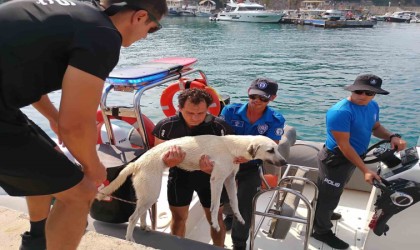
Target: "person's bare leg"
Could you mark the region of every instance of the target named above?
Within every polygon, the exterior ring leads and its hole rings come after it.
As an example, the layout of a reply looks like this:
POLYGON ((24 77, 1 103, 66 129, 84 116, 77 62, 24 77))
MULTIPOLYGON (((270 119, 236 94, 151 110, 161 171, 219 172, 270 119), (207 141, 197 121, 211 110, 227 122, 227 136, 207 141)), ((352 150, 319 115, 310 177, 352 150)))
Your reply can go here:
POLYGON ((48 195, 43 195, 45 196, 29 196, 25 197, 26 199, 28 209, 28 213, 30 218, 30 221, 39 221, 43 220, 47 218, 50 211, 52 196, 48 195))
POLYGON ((186 227, 186 223, 188 216, 188 212, 189 206, 185 206, 179 207, 170 206, 170 208, 172 215, 171 226, 170 224, 171 230, 171 234, 174 235, 184 238, 185 237, 186 227))
MULTIPOLYGON (((220 231, 218 232, 212 227, 210 225, 210 234, 213 241, 213 244, 220 247, 224 247, 225 238, 226 234, 226 229, 223 220, 223 206, 219 208, 218 215, 218 222, 220 227, 220 231)), ((209 208, 204 208, 205 214, 208 222, 211 224, 211 213, 209 208)))
POLYGON ((76 249, 85 230, 87 217, 91 203, 95 196, 97 190, 93 183, 88 181, 85 176, 80 183, 73 187, 65 191, 53 195, 56 199, 56 200, 47 220, 46 229, 47 249, 59 249, 64 250, 69 249, 73 250, 76 249))

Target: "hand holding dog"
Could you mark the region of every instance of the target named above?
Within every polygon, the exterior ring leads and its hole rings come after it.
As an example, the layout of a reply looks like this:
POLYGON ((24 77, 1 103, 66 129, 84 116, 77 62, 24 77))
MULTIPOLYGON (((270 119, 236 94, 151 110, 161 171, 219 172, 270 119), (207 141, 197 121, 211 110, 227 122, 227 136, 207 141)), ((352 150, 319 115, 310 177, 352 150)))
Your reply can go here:
POLYGON ((212 172, 214 165, 214 161, 211 161, 208 155, 202 155, 200 158, 199 162, 200 170, 210 175, 212 172))
POLYGON ((178 165, 184 160, 186 153, 178 146, 171 146, 169 150, 163 155, 162 159, 166 166, 171 167, 173 167, 178 165))

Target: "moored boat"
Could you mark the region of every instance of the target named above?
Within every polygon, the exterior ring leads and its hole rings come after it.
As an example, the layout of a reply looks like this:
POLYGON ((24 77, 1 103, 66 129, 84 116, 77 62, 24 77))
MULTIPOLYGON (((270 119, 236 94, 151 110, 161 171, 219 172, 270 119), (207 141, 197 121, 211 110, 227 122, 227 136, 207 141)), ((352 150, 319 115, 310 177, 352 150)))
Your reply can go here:
POLYGON ((264 6, 250 1, 251 0, 246 0, 243 2, 230 0, 225 9, 217 14, 216 21, 224 21, 247 22, 270 23, 278 23, 284 15, 284 13, 280 11, 279 12, 271 11, 266 10, 264 6))
POLYGON ((391 15, 390 16, 385 18, 385 21, 390 22, 408 23, 409 23, 411 19, 413 19, 416 15, 416 13, 412 11, 398 11, 400 12, 395 12, 391 15))

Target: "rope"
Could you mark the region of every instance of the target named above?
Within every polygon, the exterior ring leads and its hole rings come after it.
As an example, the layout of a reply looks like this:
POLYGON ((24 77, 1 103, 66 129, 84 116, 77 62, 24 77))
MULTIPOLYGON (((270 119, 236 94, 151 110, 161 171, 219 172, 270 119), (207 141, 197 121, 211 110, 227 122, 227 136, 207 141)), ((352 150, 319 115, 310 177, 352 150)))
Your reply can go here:
POLYGON ((138 203, 131 201, 120 198, 110 195, 105 194, 101 192, 97 192, 99 193, 106 196, 106 197, 110 197, 110 198, 114 199, 127 203, 136 205, 138 203))

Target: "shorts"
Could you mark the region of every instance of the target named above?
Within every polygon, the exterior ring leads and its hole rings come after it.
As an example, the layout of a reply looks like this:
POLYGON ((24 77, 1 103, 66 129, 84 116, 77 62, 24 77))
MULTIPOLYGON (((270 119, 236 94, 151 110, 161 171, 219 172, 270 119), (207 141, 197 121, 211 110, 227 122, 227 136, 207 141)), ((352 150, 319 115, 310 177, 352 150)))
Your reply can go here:
POLYGON ((44 195, 57 193, 68 189, 76 185, 82 180, 84 175, 80 167, 73 163, 63 154, 54 149, 55 143, 37 126, 32 123, 19 109, 9 110, 0 109, 0 185, 10 196, 21 196, 44 195))
POLYGON ((192 172, 183 170, 177 167, 173 167, 169 169, 169 175, 167 189, 167 194, 169 205, 177 207, 186 206, 190 205, 192 200, 194 191, 196 192, 203 207, 210 208, 211 202, 210 179, 210 175, 201 171, 192 171, 192 172))

